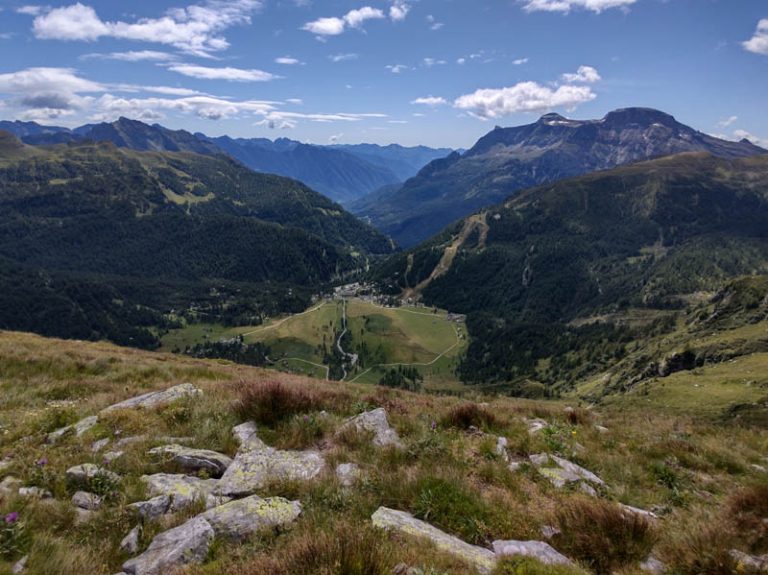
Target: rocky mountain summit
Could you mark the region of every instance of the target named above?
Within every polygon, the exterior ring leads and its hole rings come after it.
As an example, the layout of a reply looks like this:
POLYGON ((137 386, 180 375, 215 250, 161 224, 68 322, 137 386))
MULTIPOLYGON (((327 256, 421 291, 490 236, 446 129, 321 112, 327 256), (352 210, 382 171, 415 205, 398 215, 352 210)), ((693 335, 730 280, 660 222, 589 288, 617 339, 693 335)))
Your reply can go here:
POLYGON ((768 152, 748 141, 730 142, 705 134, 683 124, 664 112, 643 108, 627 108, 614 111, 597 120, 572 120, 557 114, 546 114, 533 124, 507 128, 497 127, 479 140, 472 148, 462 155, 456 153, 426 165, 419 174, 398 188, 360 200, 351 206, 353 213, 369 218, 372 223, 405 248, 425 240, 455 220, 480 209, 500 202, 519 190, 575 176, 684 152, 706 152, 715 156, 728 159, 760 155, 768 152))

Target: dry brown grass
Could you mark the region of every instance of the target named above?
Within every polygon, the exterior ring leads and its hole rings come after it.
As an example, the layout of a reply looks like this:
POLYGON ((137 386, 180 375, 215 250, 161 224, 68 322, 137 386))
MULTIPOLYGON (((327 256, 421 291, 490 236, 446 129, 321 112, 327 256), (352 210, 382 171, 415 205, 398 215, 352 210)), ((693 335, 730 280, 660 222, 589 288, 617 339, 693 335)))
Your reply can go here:
POLYGON ((734 530, 745 538, 747 544, 752 552, 761 553, 768 551, 768 483, 757 483, 741 489, 732 495, 727 502, 726 510, 727 516, 733 526, 734 530))
POLYGON ((486 409, 474 403, 464 403, 451 408, 441 419, 441 423, 444 427, 448 427, 465 430, 474 427, 480 429, 488 429, 492 427, 497 423, 497 419, 495 415, 486 409))
POLYGON ((326 410, 331 411, 345 411, 351 400, 351 396, 347 393, 329 389, 322 389, 317 386, 312 386, 297 384, 288 384, 274 380, 241 382, 238 386, 237 391, 238 398, 235 403, 234 409, 240 419, 244 421, 253 421, 264 425, 273 426, 288 419, 293 416, 326 410))
POLYGON ((613 503, 602 500, 576 497, 564 502, 556 513, 556 522, 561 532, 555 539, 557 547, 568 556, 579 561, 593 569, 599 575, 608 575, 619 568, 641 561, 647 557, 657 539, 656 530, 649 520, 637 514, 629 513, 613 503))

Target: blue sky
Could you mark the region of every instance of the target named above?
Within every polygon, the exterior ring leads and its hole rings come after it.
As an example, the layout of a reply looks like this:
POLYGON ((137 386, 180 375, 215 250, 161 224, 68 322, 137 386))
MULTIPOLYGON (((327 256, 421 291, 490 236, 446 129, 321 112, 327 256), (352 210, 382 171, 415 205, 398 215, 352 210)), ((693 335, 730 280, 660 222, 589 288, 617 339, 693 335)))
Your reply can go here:
POLYGON ((466 147, 495 126, 528 123, 550 110, 575 118, 599 118, 612 109, 630 106, 657 107, 700 130, 734 139, 746 136, 768 147, 768 0, 211 0, 55 1, 39 4, 0 0, 0 118, 73 126, 125 116, 192 131, 247 137, 285 137, 322 144, 367 142, 466 147))

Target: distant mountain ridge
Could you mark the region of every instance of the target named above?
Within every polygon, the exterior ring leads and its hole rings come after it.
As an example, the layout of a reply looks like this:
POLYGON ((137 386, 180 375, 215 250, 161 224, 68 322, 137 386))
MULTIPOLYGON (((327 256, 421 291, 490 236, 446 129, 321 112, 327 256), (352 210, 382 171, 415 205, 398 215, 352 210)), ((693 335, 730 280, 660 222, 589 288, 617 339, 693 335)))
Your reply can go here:
POLYGON ((403 246, 412 246, 439 232, 445 226, 484 207, 500 202, 518 190, 596 171, 683 152, 706 152, 721 158, 737 158, 768 153, 746 140, 730 142, 697 131, 676 121, 670 114, 647 108, 627 108, 614 111, 599 120, 570 120, 558 114, 546 114, 533 124, 509 128, 496 128, 480 139, 469 151, 433 161, 400 187, 362 198, 349 206, 352 212, 364 217, 403 246))
POLYGON ((309 145, 282 137, 274 141, 264 138, 250 138, 210 137, 200 133, 193 134, 184 130, 171 130, 158 124, 150 125, 137 120, 121 118, 114 122, 90 124, 73 129, 51 126, 43 126, 34 122, 0 121, 0 129, 14 134, 26 144, 39 145, 92 141, 108 141, 120 147, 141 151, 191 152, 208 155, 226 153, 255 171, 286 176, 298 180, 335 201, 347 203, 383 187, 405 181, 432 160, 450 154, 451 149, 434 149, 421 146, 410 148, 397 145, 379 146, 369 144, 336 146, 309 145))

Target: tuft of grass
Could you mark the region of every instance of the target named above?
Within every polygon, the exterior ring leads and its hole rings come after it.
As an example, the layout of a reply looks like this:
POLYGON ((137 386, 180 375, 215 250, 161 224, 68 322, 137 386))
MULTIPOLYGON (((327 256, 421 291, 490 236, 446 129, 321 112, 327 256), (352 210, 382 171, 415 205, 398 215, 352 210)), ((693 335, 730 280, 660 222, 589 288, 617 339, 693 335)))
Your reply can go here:
POLYGON ((474 427, 480 429, 488 429, 494 426, 497 421, 495 415, 486 409, 474 403, 465 403, 454 407, 442 418, 441 423, 444 427, 448 427, 465 430, 474 427))
POLYGON ((728 531, 712 517, 701 519, 687 528, 673 534, 671 539, 665 542, 662 551, 662 559, 669 568, 671 573, 678 575, 731 575, 738 572, 737 564, 730 552, 734 541, 733 534, 728 531))
POLYGON ((517 557, 515 558, 506 558, 501 560, 493 571, 492 575, 586 575, 586 572, 579 568, 565 565, 550 565, 544 564, 534 559, 525 557, 517 557))
POLYGON ((580 496, 562 503, 555 515, 557 524, 561 532, 555 539, 555 543, 562 552, 588 566, 599 575, 607 575, 622 567, 641 561, 648 556, 657 539, 656 531, 648 519, 637 514, 627 512, 615 504, 597 499, 587 499, 580 496))
POLYGON ((240 418, 245 421, 250 420, 269 426, 273 426, 294 416, 318 411, 342 408, 349 403, 350 398, 348 394, 329 390, 321 390, 304 385, 288 385, 278 381, 269 380, 245 382, 241 383, 238 390, 238 398, 235 404, 235 411, 240 418))
POLYGON ((258 555, 250 560, 228 568, 226 572, 231 575, 392 575, 394 547, 381 533, 365 523, 353 523, 342 521, 332 525, 332 530, 318 530, 306 529, 301 533, 294 536, 275 552, 258 555))

